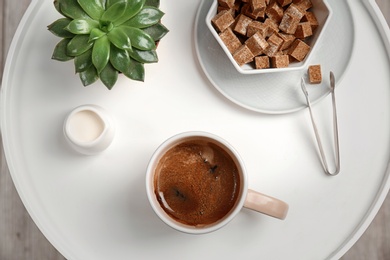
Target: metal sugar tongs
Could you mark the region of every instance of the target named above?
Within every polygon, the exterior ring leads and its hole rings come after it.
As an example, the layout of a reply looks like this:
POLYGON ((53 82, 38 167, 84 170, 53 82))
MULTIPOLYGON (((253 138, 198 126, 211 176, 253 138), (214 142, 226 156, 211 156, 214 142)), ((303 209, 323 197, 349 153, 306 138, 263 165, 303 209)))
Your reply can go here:
POLYGON ((322 162, 323 167, 326 173, 331 176, 336 176, 340 171, 340 162, 339 145, 338 130, 337 117, 335 97, 335 78, 333 72, 330 72, 330 91, 332 96, 333 116, 334 146, 336 159, 335 163, 335 167, 336 167, 334 172, 330 172, 326 159, 319 133, 317 126, 315 122, 310 101, 308 92, 306 88, 305 82, 303 78, 301 80, 301 87, 304 94, 306 98, 307 105, 309 109, 311 120, 318 146, 322 162))

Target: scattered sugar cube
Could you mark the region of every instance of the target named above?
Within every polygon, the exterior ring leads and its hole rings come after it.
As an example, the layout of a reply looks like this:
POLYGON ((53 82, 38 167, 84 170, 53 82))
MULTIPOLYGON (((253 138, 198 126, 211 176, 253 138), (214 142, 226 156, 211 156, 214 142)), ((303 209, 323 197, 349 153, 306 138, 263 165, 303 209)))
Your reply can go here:
POLYGON ((320 84, 322 82, 322 78, 321 67, 320 65, 312 65, 308 67, 309 82, 312 84, 320 84))

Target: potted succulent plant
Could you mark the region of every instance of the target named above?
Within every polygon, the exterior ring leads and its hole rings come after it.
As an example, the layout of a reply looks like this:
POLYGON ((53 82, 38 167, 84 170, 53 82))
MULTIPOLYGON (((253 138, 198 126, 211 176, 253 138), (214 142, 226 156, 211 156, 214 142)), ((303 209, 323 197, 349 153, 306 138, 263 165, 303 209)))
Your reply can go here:
POLYGON ((89 85, 100 79, 107 88, 111 89, 115 84, 120 73, 133 80, 144 81, 145 74, 144 63, 156 63, 158 59, 156 49, 157 43, 167 34, 168 30, 160 21, 164 14, 159 8, 160 0, 55 0, 54 5, 58 12, 64 16, 48 26, 48 30, 57 36, 63 38, 54 48, 52 59, 60 61, 74 60, 75 70, 79 75, 84 86, 89 85))

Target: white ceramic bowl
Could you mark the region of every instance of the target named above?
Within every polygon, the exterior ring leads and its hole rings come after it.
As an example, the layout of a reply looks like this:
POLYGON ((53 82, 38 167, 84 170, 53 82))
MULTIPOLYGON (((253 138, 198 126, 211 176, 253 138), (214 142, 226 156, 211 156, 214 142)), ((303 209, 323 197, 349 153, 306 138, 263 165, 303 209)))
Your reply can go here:
POLYGON ((220 45, 232 63, 239 73, 246 74, 257 74, 277 72, 285 72, 295 70, 301 70, 307 67, 312 55, 315 55, 317 45, 327 26, 332 15, 332 11, 329 4, 326 0, 311 0, 314 6, 309 10, 314 13, 318 21, 319 25, 312 36, 311 36, 305 41, 311 48, 309 52, 306 56, 304 60, 300 62, 297 61, 290 63, 289 67, 281 68, 256 69, 248 63, 242 66, 239 66, 228 49, 219 36, 218 33, 213 26, 211 22, 212 18, 217 14, 218 1, 214 0, 212 5, 205 19, 207 26, 212 34, 220 45))

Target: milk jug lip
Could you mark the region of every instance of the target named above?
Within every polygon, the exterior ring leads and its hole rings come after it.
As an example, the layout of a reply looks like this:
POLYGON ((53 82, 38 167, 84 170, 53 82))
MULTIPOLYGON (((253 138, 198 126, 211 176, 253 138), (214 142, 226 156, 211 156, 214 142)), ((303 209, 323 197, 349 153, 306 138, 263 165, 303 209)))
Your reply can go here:
POLYGON ((115 132, 115 128, 112 120, 110 116, 106 110, 99 106, 92 104, 85 104, 87 105, 82 105, 75 108, 69 113, 64 122, 63 133, 64 131, 65 138, 71 147, 78 152, 83 154, 90 155, 96 154, 101 152, 107 148, 111 143, 115 132), (101 131, 99 135, 94 139, 90 141, 84 141, 76 138, 74 133, 72 133, 72 129, 71 125, 72 121, 77 114, 84 111, 90 112, 100 120, 103 126, 101 131))
POLYGON ((104 115, 101 114, 101 109, 98 109, 96 106, 92 105, 84 105, 76 108, 71 112, 67 118, 67 122, 65 126, 66 128, 66 132, 68 137, 71 141, 80 145, 81 146, 86 146, 86 147, 95 145, 97 143, 104 137, 104 135, 108 130, 109 125, 108 124, 107 120, 105 120, 104 115), (72 119, 78 114, 85 111, 87 112, 91 112, 102 122, 103 128, 100 132, 99 136, 90 141, 84 141, 79 139, 75 137, 75 133, 72 132, 71 125, 72 119))

